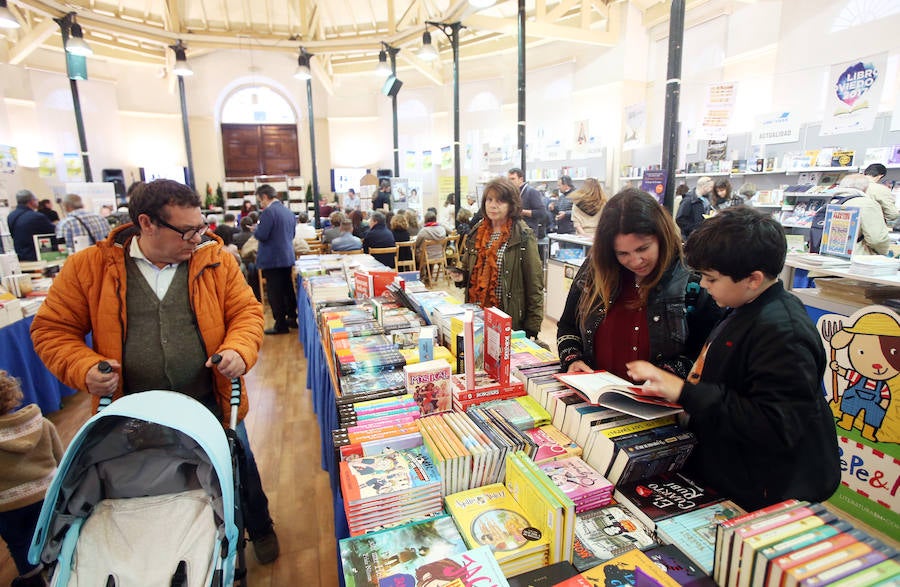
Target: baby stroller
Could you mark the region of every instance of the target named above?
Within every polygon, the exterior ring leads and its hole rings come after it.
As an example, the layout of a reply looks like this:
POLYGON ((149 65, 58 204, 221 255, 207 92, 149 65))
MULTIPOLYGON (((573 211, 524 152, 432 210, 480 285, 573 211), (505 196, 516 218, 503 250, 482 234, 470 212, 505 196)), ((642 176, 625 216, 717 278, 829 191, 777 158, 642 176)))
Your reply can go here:
POLYGON ((148 391, 122 397, 97 413, 79 430, 66 451, 47 493, 29 553, 29 559, 55 565, 50 583, 54 587, 207 586, 230 587, 237 577, 244 585, 243 532, 240 514, 239 460, 242 449, 232 431, 227 432, 207 408, 187 395, 165 391, 148 391))

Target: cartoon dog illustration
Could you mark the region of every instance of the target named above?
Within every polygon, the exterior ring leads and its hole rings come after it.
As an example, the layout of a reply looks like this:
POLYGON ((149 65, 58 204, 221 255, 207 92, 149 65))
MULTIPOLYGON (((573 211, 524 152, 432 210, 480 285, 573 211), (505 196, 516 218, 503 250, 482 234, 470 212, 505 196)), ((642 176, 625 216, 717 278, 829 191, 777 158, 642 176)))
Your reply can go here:
POLYGON ((900 431, 900 339, 900 325, 892 315, 880 312, 870 312, 859 317, 855 323, 836 332, 830 342, 833 349, 847 348, 851 369, 843 367, 835 360, 831 361, 830 368, 847 381, 848 385, 841 395, 839 407, 840 413, 837 426, 850 431, 858 417, 862 417, 861 435, 868 440, 896 442, 900 439, 888 440, 900 431), (889 407, 892 403, 895 407, 891 411, 891 417, 887 418, 889 407))

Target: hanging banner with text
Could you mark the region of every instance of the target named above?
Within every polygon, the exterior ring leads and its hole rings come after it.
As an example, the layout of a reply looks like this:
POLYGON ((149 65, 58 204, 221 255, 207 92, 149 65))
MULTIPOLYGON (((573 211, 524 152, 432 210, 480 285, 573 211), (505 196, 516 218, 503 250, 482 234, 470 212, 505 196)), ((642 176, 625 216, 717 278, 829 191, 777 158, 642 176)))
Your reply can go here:
POLYGON ((642 102, 627 106, 624 108, 624 132, 622 150, 630 150, 642 146, 644 142, 646 123, 646 102, 642 102))
POLYGON ((800 124, 796 117, 790 112, 780 112, 756 116, 751 141, 751 145, 764 145, 786 143, 799 141, 800 124))
POLYGON ((831 69, 823 123, 820 132, 821 136, 869 131, 873 128, 883 88, 885 83, 887 52, 859 60, 833 65, 831 69))
POLYGON ((727 138, 727 132, 734 105, 736 93, 736 82, 725 82, 709 85, 707 89, 705 108, 700 127, 699 138, 706 139, 723 140, 727 138))

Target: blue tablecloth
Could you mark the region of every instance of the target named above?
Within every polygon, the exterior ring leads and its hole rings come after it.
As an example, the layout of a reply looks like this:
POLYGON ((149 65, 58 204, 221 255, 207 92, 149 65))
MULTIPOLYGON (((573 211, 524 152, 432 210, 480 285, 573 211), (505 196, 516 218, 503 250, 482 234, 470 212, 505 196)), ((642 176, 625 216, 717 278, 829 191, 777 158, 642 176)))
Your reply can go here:
POLYGON ((0 368, 6 371, 20 380, 24 398, 22 405, 37 403, 44 415, 61 409, 61 399, 76 392, 64 385, 49 371, 45 367, 34 350, 29 331, 34 316, 30 316, 0 329, 0 368))
POLYGON ((335 400, 336 394, 329 371, 326 357, 315 318, 315 314, 302 283, 302 278, 298 277, 297 290, 299 339, 303 346, 307 364, 307 387, 312 393, 312 400, 319 427, 321 444, 321 467, 329 473, 334 500, 334 514, 335 534, 338 539, 348 537, 349 533, 340 492, 339 468, 333 447, 332 432, 338 425, 338 418, 335 400))

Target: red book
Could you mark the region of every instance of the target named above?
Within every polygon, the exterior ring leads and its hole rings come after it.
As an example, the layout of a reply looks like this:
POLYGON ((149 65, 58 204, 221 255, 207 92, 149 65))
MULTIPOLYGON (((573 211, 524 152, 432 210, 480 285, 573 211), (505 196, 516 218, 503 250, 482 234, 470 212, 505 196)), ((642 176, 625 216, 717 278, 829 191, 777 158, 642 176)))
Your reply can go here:
POLYGON ((511 318, 511 317, 495 307, 484 309, 484 368, 486 373, 502 385, 508 384, 510 377, 511 318))

